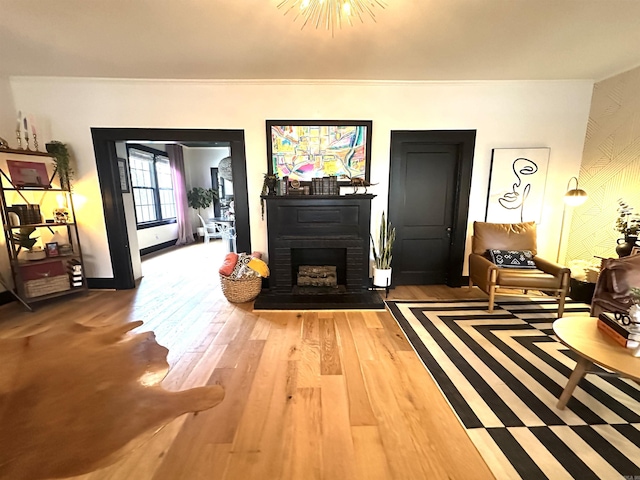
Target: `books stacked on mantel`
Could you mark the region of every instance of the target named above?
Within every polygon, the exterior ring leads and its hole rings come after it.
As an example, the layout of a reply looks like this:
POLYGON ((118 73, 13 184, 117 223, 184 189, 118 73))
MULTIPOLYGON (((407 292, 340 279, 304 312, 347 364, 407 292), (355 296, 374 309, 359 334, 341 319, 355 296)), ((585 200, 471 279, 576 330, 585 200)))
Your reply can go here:
POLYGON ((335 196, 340 194, 339 189, 337 176, 327 176, 320 178, 312 178, 312 195, 330 195, 335 196))
POLYGON ((597 325, 599 329, 608 335, 618 343, 625 347, 631 346, 627 342, 640 342, 640 325, 635 324, 625 325, 616 320, 614 314, 605 312, 599 314, 597 325))

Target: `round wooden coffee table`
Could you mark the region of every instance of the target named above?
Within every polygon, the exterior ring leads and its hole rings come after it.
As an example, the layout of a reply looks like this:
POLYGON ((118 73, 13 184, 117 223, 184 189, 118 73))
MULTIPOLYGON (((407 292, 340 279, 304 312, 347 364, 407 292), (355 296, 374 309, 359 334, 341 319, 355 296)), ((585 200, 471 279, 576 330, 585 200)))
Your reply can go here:
POLYGON ((553 324, 554 332, 561 342, 579 355, 579 359, 557 404, 557 409, 564 409, 578 383, 590 370, 594 363, 606 368, 623 376, 640 382, 640 357, 634 357, 631 350, 623 347, 597 328, 597 318, 591 317, 566 317, 556 320, 553 324))

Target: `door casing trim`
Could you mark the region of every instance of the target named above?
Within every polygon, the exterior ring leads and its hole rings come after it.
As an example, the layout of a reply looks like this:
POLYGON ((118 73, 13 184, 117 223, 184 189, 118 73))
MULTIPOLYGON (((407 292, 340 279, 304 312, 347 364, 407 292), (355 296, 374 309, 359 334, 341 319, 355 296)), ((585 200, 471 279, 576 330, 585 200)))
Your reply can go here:
POLYGON ((136 128, 91 128, 97 169, 104 209, 105 224, 114 278, 94 279, 93 285, 99 288, 130 289, 136 286, 133 271, 130 248, 128 242, 124 205, 121 193, 115 143, 124 141, 195 142, 225 142, 230 144, 234 182, 234 193, 237 246, 238 251, 251 252, 248 200, 247 177, 244 131, 238 130, 136 128))

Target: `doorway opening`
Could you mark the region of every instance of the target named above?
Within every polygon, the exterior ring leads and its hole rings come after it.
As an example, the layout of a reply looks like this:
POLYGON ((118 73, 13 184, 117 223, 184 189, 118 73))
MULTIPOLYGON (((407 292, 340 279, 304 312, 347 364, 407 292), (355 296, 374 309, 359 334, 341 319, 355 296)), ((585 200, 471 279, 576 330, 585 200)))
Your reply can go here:
POLYGON ((92 133, 96 162, 102 197, 113 278, 93 279, 90 283, 90 288, 105 288, 124 289, 135 288, 135 278, 132 260, 132 255, 118 166, 118 157, 117 144, 122 142, 151 143, 177 143, 191 147, 213 147, 227 144, 229 148, 230 165, 233 175, 233 198, 235 213, 236 242, 238 251, 251 251, 246 170, 247 172, 244 137, 244 130, 205 130, 126 128, 91 128, 92 133))

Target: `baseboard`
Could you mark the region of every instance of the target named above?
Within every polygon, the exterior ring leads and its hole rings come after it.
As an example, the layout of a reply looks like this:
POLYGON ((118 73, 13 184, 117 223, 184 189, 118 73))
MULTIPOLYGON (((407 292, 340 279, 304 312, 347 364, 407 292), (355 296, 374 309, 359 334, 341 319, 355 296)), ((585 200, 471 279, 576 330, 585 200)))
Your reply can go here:
POLYGON ((140 255, 141 257, 149 254, 167 248, 175 246, 177 240, 170 240, 172 241, 165 242, 155 245, 141 249, 140 250, 140 255))
POLYGON ((89 289, 116 289, 116 283, 114 278, 87 278, 87 284, 89 289))
POLYGON ((2 291, 4 292, 0 292, 0 305, 4 305, 16 300, 16 299, 11 292, 7 291, 2 291))

